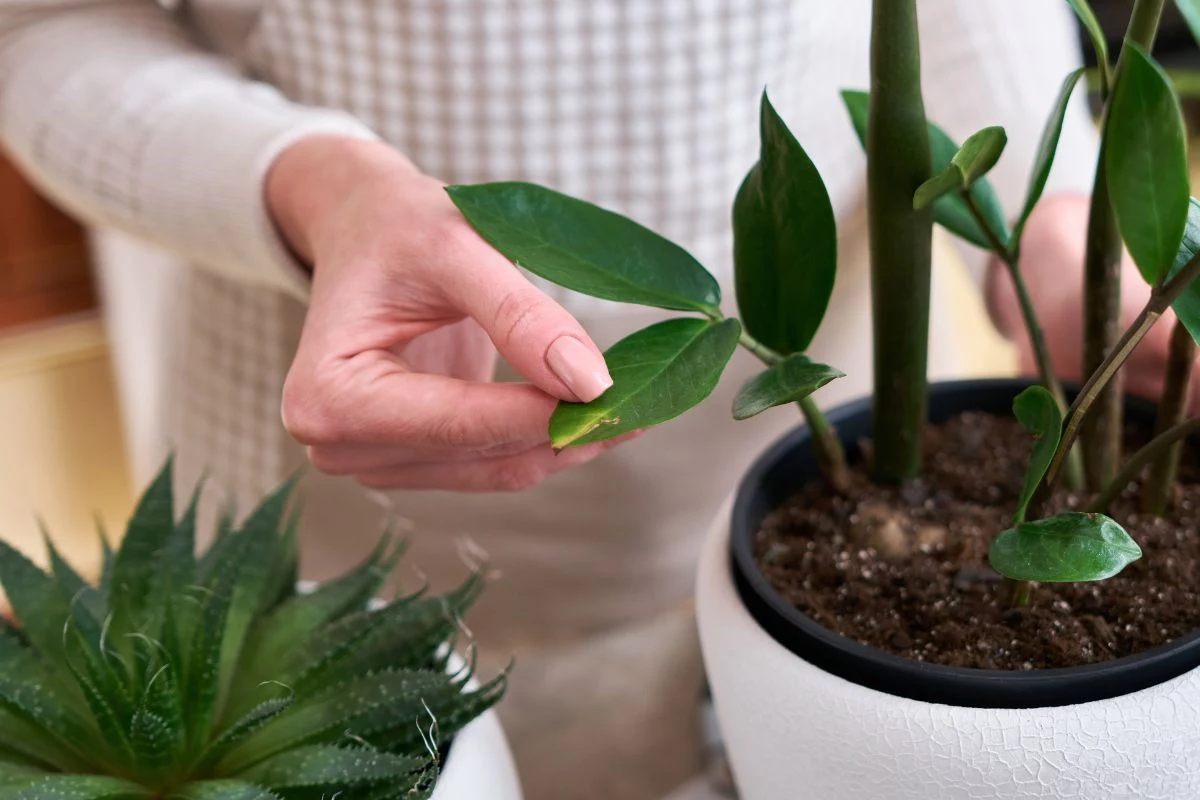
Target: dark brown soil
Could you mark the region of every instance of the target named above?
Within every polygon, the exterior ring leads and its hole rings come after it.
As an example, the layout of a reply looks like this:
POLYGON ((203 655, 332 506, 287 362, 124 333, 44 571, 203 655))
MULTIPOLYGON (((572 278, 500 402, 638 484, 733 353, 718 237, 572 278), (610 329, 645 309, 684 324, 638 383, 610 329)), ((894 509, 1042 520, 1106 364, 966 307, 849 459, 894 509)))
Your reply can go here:
MULTIPOLYGON (((926 432, 926 469, 923 479, 901 488, 872 485, 862 467, 856 468, 848 496, 836 496, 820 483, 809 485, 766 519, 755 546, 759 564, 769 581, 790 601, 822 625, 861 642, 915 660, 962 667, 1020 670, 1074 666, 1124 657, 1175 639, 1200 627, 1200 474, 1194 454, 1187 454, 1174 512, 1162 520, 1138 514, 1135 486, 1109 510, 1141 546, 1145 555, 1115 578, 1097 583, 1037 585, 1028 608, 1012 609, 998 600, 999 577, 987 566, 987 550, 993 536, 1010 525, 1032 439, 1014 420, 982 414, 965 414, 926 432)), ((1084 501, 1062 492, 1050 504, 1057 510, 1079 507, 1084 501)))

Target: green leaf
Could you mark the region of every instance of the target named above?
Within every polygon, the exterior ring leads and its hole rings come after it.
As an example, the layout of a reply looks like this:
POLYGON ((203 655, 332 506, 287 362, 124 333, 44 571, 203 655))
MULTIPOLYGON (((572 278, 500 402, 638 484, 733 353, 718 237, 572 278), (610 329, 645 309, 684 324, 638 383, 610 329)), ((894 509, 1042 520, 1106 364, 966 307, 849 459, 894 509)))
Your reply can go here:
POLYGON ((1024 522, 1029 502, 1046 473, 1061 439, 1062 425, 1062 415, 1057 403, 1051 393, 1041 386, 1031 386, 1023 391, 1014 399, 1013 408, 1014 414, 1023 427, 1034 435, 1034 442, 1015 516, 1015 523, 1024 522))
POLYGON ((1105 515, 1077 512, 1069 512, 1044 519, 1020 524, 1000 534, 992 543, 988 559, 996 571, 1013 580, 1051 582, 1075 582, 1103 580, 1117 574, 1142 555, 1141 549, 1118 523, 1105 515))
POLYGON ((244 739, 290 707, 294 701, 294 697, 285 697, 265 701, 249 711, 233 724, 220 733, 206 749, 196 763, 196 772, 207 771, 233 747, 244 739))
POLYGON ((783 354, 803 352, 809 346, 823 318, 833 289, 837 263, 836 223, 832 206, 820 173, 769 102, 765 91, 761 103, 761 151, 759 161, 750 171, 737 193, 733 208, 734 261, 737 296, 742 324, 755 339, 783 354))
POLYGON ((1107 88, 1111 83, 1111 70, 1106 36, 1104 31, 1087 0, 1066 0, 1088 33, 1097 58, 1101 75, 1102 91, 1107 95, 1107 88))
POLYGON ((297 703, 231 749, 216 767, 221 774, 236 774, 277 754, 302 745, 338 741, 348 731, 360 738, 371 732, 361 724, 363 718, 378 709, 387 718, 409 725, 426 703, 431 704, 441 694, 459 695, 461 687, 444 673, 403 670, 353 677, 340 683, 331 684, 325 691, 297 703))
POLYGON ((615 344, 604 354, 614 385, 596 400, 585 404, 559 404, 549 423, 551 442, 556 449, 609 439, 665 422, 678 416, 703 401, 715 388, 722 372, 736 348, 742 330, 737 320, 728 319, 717 322, 690 318, 665 321, 636 332, 615 344))
POLYGON ((1175 0, 1175 4, 1181 15, 1184 19, 1190 30, 1195 41, 1200 44, 1200 0, 1175 0))
POLYGON ((1054 160, 1070 99, 1075 88, 1087 69, 1079 68, 1068 75, 1062 84, 1049 118, 1047 120, 1040 138, 1026 194, 1025 203, 1012 234, 1012 240, 1018 248, 1024 227, 1037 204, 1043 194, 1054 160))
POLYGON ((952 157, 950 164, 919 187, 914 196, 914 208, 926 208, 940 197, 950 192, 966 190, 993 167, 1000 157, 1007 143, 1007 135, 1002 127, 994 126, 982 129, 969 137, 952 157))
POLYGON ((1188 217, 1189 182, 1185 128, 1179 103, 1169 80, 1159 65, 1137 45, 1126 43, 1121 73, 1112 96, 1105 135, 1105 163, 1110 197, 1123 240, 1147 283, 1154 285, 1171 269, 1188 217))
POLYGON ((267 789, 246 781, 223 779, 189 783, 170 797, 174 800, 280 800, 279 796, 267 789))
POLYGON ((541 186, 527 183, 508 182, 447 187, 448 195, 478 233, 496 249, 519 266, 547 280, 577 292, 609 300, 709 314, 717 313, 721 298, 718 282, 689 253, 660 235, 623 216, 541 186))
MULTIPOLYGON (((992 245, 969 210, 960 192, 941 195, 932 203, 934 221, 956 235, 981 248, 990 250, 992 245)), ((984 217, 1003 245, 1007 243, 1010 235, 1006 218, 994 189, 985 177, 972 183, 969 193, 984 217)), ((940 128, 930 121, 929 130, 932 169, 935 175, 945 171, 959 150, 958 145, 940 128)), ((865 146, 869 112, 869 96, 866 92, 845 90, 841 94, 860 142, 865 146)))
POLYGON ((52 737, 58 746, 73 756, 86 760, 85 756, 96 751, 98 743, 88 727, 72 711, 59 693, 43 683, 34 681, 20 670, 10 667, 0 673, 0 709, 52 737))
POLYGON ((54 579, 41 570, 19 551, 0 539, 0 584, 6 593, 14 614, 21 624, 24 634, 42 654, 51 659, 63 653, 63 626, 70 613, 67 599, 54 579))
MULTIPOLYGON (((1195 198, 1190 198, 1186 228, 1169 275, 1173 279, 1200 251, 1200 202, 1195 198)), ((1193 281, 1177 298, 1172 306, 1178 318, 1196 341, 1200 344, 1200 281, 1193 281)))
POLYGON ((748 419, 772 407, 799 401, 833 380, 845 375, 833 367, 814 362, 800 354, 794 354, 748 380, 743 386, 734 400, 733 415, 736 420, 748 419))
POLYGON ((16 800, 123 800, 135 798, 148 798, 152 796, 151 792, 131 782, 113 777, 97 775, 50 775, 39 781, 28 786, 15 796, 16 800))
POLYGON ((276 790, 309 789, 328 790, 329 794, 354 787, 386 782, 399 786, 415 786, 433 765, 429 757, 418 757, 388 753, 364 747, 339 747, 327 745, 312 745, 282 753, 260 764, 243 774, 243 777, 259 785, 276 790))

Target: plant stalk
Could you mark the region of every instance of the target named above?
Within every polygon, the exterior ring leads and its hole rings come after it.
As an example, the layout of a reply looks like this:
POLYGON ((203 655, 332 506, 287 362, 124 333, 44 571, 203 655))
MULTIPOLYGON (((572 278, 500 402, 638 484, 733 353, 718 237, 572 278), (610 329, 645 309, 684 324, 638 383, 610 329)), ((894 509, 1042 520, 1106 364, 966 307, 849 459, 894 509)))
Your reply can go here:
POLYGON ((1090 377, 1070 408, 1062 437, 1047 472, 1042 489, 1052 487, 1062 468, 1066 453, 1078 437, 1081 423, 1102 391, 1112 380, 1137 345, 1163 313, 1200 273, 1200 254, 1170 280, 1155 287, 1146 305, 1103 363, 1090 377))
MULTIPOLYGON (((1084 322, 1083 375, 1093 374, 1111 354, 1120 335, 1122 243, 1108 192, 1105 163, 1106 142, 1102 135, 1092 193, 1086 243, 1084 277, 1084 322)), ((1081 439, 1088 488, 1096 492, 1111 479, 1119 463, 1123 423, 1122 388, 1119 376, 1110 382, 1096 400, 1098 412, 1086 419, 1081 439)), ((1165 0, 1136 0, 1124 38, 1150 51, 1155 39, 1165 0)), ((1119 82, 1124 54, 1123 49, 1113 73, 1113 87, 1119 82)), ((1101 121, 1101 131, 1107 127, 1107 99, 1101 121)))
POLYGON ((917 476, 921 469, 921 431, 926 420, 932 209, 913 209, 913 192, 932 175, 929 137, 920 84, 920 52, 915 0, 872 0, 870 123, 867 134, 868 201, 874 353, 873 476, 878 483, 895 483, 917 476))
POLYGON ((1027 607, 1031 601, 1032 584, 1027 581, 1019 581, 1004 577, 1000 586, 1000 596, 1001 602, 1011 608, 1027 607))
MULTIPOLYGON (((969 191, 963 191, 962 196, 966 205, 980 227, 994 252, 1004 263, 1012 280, 1036 362, 1040 381, 1053 396, 1061 412, 1065 415, 1069 407, 1065 393, 1054 369, 1046 339, 1019 267, 1018 243, 1014 242, 1012 247, 1006 247, 981 211, 969 191)), ((1066 483, 1074 491, 1082 491, 1084 485, 1083 464, 1080 451, 1078 447, 1072 449, 1064 471, 1066 483)))
MULTIPOLYGON (((849 473, 843 446, 835 428, 820 409, 810 395, 796 402, 812 434, 813 446, 821 472, 831 487, 839 493, 844 493, 849 487, 849 473)), ((782 355, 758 341, 743 329, 738 343, 768 366, 779 363, 784 359, 782 355)))
MULTIPOLYGON (((1171 334, 1163 393, 1157 410, 1155 434, 1159 435, 1174 428, 1185 420, 1188 405, 1190 382, 1197 350, 1195 342, 1187 328, 1177 320, 1171 334)), ((1148 476, 1142 486, 1141 505, 1145 513, 1161 516, 1167 511, 1172 495, 1172 489, 1179 467, 1183 445, 1181 440, 1165 450, 1151 465, 1148 476)))
POLYGON ((1145 467, 1190 436, 1200 432, 1200 418, 1193 418, 1185 421, 1158 435, 1134 454, 1128 461, 1117 476, 1090 504, 1088 510, 1093 513, 1103 513, 1128 485, 1137 479, 1145 467))

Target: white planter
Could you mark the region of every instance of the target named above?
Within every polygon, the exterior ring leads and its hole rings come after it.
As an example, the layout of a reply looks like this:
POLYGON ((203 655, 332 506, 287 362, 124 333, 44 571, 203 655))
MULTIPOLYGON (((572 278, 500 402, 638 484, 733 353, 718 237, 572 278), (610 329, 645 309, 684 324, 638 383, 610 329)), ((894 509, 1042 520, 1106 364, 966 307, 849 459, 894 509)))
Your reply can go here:
POLYGON ((506 738, 495 710, 490 710, 461 730, 453 741, 431 800, 521 800, 522 795, 516 770, 506 738))
POLYGON ((751 616, 734 585, 730 562, 730 508, 727 504, 706 543, 699 568, 697 612, 704 657, 733 772, 743 800, 1102 800, 1197 800, 1200 796, 1200 669, 1144 690, 1115 698, 1067 706, 1020 709, 959 707, 907 699, 860 686, 813 666, 776 641, 751 616))

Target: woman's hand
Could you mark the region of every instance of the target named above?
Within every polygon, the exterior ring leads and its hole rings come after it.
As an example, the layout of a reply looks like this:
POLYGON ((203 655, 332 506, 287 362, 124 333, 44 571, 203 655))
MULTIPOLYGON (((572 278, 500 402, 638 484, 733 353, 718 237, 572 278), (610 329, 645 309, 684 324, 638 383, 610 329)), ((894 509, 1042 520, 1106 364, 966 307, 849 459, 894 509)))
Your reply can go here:
POLYGON ((267 178, 267 203, 282 233, 299 256, 313 268, 312 296, 299 347, 284 386, 281 412, 288 432, 306 447, 314 466, 327 473, 352 476, 369 487, 474 491, 519 490, 535 486, 551 473, 592 459, 612 443, 572 449, 556 456, 548 445, 547 422, 558 400, 590 401, 612 384, 603 357, 579 323, 527 280, 468 226, 437 181, 424 175, 386 144, 335 137, 310 137, 290 146, 276 161, 267 178), (490 383, 497 349, 530 384, 490 383))
MULTIPOLYGON (((1022 241, 1020 266, 1045 334, 1054 366, 1063 380, 1082 381, 1082 295, 1084 258, 1089 201, 1085 195, 1059 195, 1043 198, 1030 218, 1022 241)), ((1123 372, 1126 391, 1155 401, 1161 396, 1168 356, 1170 333, 1176 319, 1169 310, 1154 326, 1127 361, 1123 372)), ((985 290, 991 315, 999 330, 1018 346, 1021 373, 1034 376, 1038 372, 1012 284, 1005 266, 995 259, 989 264, 985 290)), ((1122 330, 1133 322, 1149 298, 1150 290, 1130 259, 1124 258, 1122 278, 1122 330)), ((1196 392, 1200 374, 1193 374, 1192 413, 1200 412, 1200 392, 1196 392)))

